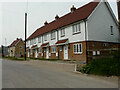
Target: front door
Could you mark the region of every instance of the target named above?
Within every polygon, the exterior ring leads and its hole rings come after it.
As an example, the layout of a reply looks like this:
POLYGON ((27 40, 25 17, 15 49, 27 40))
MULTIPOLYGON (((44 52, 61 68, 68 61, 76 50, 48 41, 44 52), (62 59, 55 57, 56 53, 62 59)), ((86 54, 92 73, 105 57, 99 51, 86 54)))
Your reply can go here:
POLYGON ((30 53, 28 49, 28 56, 29 58, 29 53, 30 53))
POLYGON ((46 50, 46 59, 50 58, 49 57, 49 47, 47 47, 46 50))
POLYGON ((38 49, 35 49, 35 57, 36 59, 38 55, 37 50, 38 49))
POLYGON ((64 47, 64 59, 68 59, 68 46, 66 44, 64 47))

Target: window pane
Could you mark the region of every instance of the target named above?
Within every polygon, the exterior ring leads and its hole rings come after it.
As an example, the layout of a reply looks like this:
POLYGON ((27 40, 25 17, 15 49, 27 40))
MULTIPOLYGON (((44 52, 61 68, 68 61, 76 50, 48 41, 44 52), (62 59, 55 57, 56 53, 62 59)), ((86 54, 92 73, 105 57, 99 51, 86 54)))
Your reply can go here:
POLYGON ((76 53, 76 45, 74 45, 74 53, 76 53))
POLYGON ((77 47, 77 54, 79 51, 78 52, 79 47, 78 49, 78 44, 76 45, 77 47))
POLYGON ((111 35, 113 35, 113 26, 109 27, 111 28, 111 35))
POLYGON ((80 52, 82 52, 82 44, 79 44, 80 52))
POLYGON ((75 33, 75 26, 73 24, 73 33, 75 33))
POLYGON ((78 24, 78 31, 80 31, 80 24, 78 24))

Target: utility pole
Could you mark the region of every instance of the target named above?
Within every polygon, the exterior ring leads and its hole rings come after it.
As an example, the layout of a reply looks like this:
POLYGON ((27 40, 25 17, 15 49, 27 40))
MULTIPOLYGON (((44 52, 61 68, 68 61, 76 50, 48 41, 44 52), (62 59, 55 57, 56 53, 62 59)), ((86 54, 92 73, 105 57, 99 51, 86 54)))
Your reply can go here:
POLYGON ((27 31, 27 13, 25 13, 25 55, 24 56, 26 61, 26 43, 27 31))
POLYGON ((2 57, 4 57, 4 46, 2 44, 1 48, 2 46, 2 57))

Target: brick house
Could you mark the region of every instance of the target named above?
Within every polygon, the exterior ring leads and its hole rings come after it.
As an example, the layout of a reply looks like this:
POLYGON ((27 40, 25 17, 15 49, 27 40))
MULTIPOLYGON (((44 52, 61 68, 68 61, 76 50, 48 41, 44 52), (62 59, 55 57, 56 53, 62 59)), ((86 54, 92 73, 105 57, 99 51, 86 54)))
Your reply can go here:
POLYGON ((61 17, 60 17, 57 15, 56 14, 55 20, 49 23, 46 21, 43 26, 39 28, 32 34, 28 37, 27 42, 27 56, 30 57, 40 58, 53 59, 76 60, 77 60, 81 62, 89 62, 87 61, 91 59, 100 56, 110 56, 111 49, 112 50, 118 50, 118 46, 120 42, 119 39, 120 33, 119 35, 118 26, 118 22, 108 2, 101 2, 103 1, 95 2, 93 1, 77 9, 73 6, 72 5, 71 12, 61 17))
POLYGON ((12 43, 9 47, 9 56, 14 57, 23 57, 24 55, 24 51, 25 53, 24 49, 25 51, 24 46, 24 41, 20 38, 21 39, 17 38, 16 40, 12 42, 12 43))

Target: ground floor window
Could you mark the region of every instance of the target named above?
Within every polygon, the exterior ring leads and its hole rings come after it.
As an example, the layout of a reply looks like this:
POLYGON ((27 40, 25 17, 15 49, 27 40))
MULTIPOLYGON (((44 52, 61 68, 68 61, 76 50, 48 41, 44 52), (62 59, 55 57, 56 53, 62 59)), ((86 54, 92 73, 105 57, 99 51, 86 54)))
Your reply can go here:
POLYGON ((31 48, 31 50, 31 55, 33 52, 31 48))
POLYGON ((96 55, 96 51, 93 51, 93 55, 96 55))
POLYGON ((62 46, 59 46, 59 51, 62 51, 62 46))
POLYGON ((57 47, 53 46, 51 48, 51 53, 56 53, 56 48, 57 47))
POLYGON ((100 51, 97 51, 97 55, 100 55, 100 51))
POLYGON ((82 43, 78 44, 74 44, 74 47, 73 48, 75 49, 73 50, 75 54, 81 54, 82 52, 82 43))
POLYGON ((42 53, 42 49, 40 47, 39 49, 39 53, 42 53))

